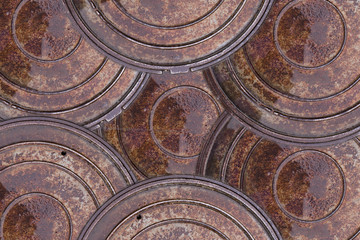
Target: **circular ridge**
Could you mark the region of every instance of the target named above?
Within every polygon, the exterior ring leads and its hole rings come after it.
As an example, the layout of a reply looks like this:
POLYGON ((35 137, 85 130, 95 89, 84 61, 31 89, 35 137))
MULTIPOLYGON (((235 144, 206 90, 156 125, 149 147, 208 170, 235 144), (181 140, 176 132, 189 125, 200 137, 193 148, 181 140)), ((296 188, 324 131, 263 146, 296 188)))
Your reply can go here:
POLYGON ((307 69, 314 69, 323 67, 331 63, 337 59, 340 55, 344 48, 346 43, 347 33, 347 29, 345 19, 342 13, 341 12, 334 4, 327 0, 320 0, 318 1, 322 1, 326 4, 329 4, 337 13, 340 17, 344 30, 343 38, 342 43, 340 48, 335 55, 329 60, 324 63, 320 64, 317 66, 313 66, 311 67, 298 64, 289 59, 281 48, 280 44, 279 43, 277 32, 281 19, 281 18, 285 13, 285 12, 299 3, 303 2, 305 0, 296 0, 287 4, 281 11, 277 18, 275 25, 274 34, 275 44, 279 52, 284 58, 287 61, 291 64, 295 65, 297 67, 307 69))
POLYGON ((217 126, 207 143, 208 148, 201 153, 203 157, 199 163, 197 173, 223 182, 242 191, 259 205, 275 223, 284 239, 326 239, 330 238, 353 239, 358 235, 360 223, 358 214, 352 210, 358 208, 358 183, 357 176, 358 169, 351 164, 356 161, 360 150, 360 141, 356 138, 327 146, 302 146, 270 140, 255 134, 234 116, 226 112, 223 118, 217 122, 217 126), (319 231, 319 229, 326 229, 326 231, 319 231))
MULTIPOLYGON (((119 3, 112 1, 108 3, 90 1, 88 2, 84 1, 75 4, 72 0, 67 0, 66 2, 76 23, 80 26, 85 35, 89 39, 99 48, 107 53, 111 58, 137 69, 155 73, 161 73, 168 70, 172 73, 179 73, 206 67, 225 58, 246 41, 256 30, 260 22, 262 22, 270 7, 273 2, 267 0, 255 3, 255 1, 249 0, 244 0, 237 6, 240 13, 233 13, 234 19, 221 27, 215 38, 206 38, 200 41, 189 39, 181 43, 192 43, 186 45, 175 43, 181 38, 171 36, 176 34, 183 38, 184 34, 177 34, 178 31, 182 31, 189 28, 193 29, 207 21, 212 21, 213 25, 215 22, 211 18, 220 16, 218 12, 223 11, 233 11, 234 7, 230 8, 230 4, 236 4, 226 0, 222 0, 208 15, 191 24, 180 26, 174 26, 170 29, 156 27, 142 22, 129 16, 129 13, 120 7, 119 3), (163 35, 171 40, 166 40, 166 44, 172 44, 168 52, 164 54, 165 45, 161 43, 157 44, 153 40, 149 46, 144 41, 151 41, 150 38, 158 38, 157 30, 164 34, 164 31, 175 31, 174 33, 163 35), (216 41, 222 37, 234 35, 232 38, 228 37, 224 42, 227 42, 226 47, 220 46, 219 43, 206 45, 206 48, 213 48, 213 50, 205 50, 205 47, 198 47, 207 43, 209 41, 216 41), (100 28, 92 21, 93 17, 99 18, 99 25, 104 26, 110 30, 105 34, 99 34, 100 28), (199 57, 190 56, 190 48, 195 50, 191 52, 199 52, 199 57), (85 12, 80 9, 84 7, 92 10, 92 12, 85 12), (146 35, 150 37, 141 40, 136 35, 142 36, 146 35), (137 30, 127 33, 126 27, 137 30), (130 45, 126 49, 119 43, 123 41, 125 45, 130 45), (130 48, 134 49, 132 53, 126 52, 130 48), (244 18, 251 19, 250 23, 243 24, 249 20, 244 18), (112 42, 113 37, 119 40, 112 42), (103 36, 102 39, 95 36, 95 32, 97 36, 103 36), (258 11, 254 12, 254 8, 258 8, 258 11), (137 31, 142 32, 142 34, 138 35, 137 31), (240 25, 236 30, 235 25, 240 25), (159 49, 152 49, 155 47, 159 47, 159 49), (141 60, 138 56, 143 56, 141 60), (179 55, 180 52, 184 52, 183 54, 179 55), (122 21, 122 25, 118 24, 122 21)), ((196 30, 199 34, 205 35, 202 27, 202 31, 196 30)), ((190 29, 186 34, 189 36, 190 29)), ((207 25, 209 28, 214 26, 207 25)))
POLYGON ((69 234, 69 239, 77 238, 82 228, 91 216, 103 203, 117 192, 134 183, 136 179, 128 166, 114 149, 101 138, 91 131, 67 121, 57 119, 36 117, 28 117, 8 120, 0 122, 0 154, 1 158, 0 167, 0 211, 1 215, 0 230, 1 236, 5 237, 10 233, 17 238, 29 237, 50 238, 69 234), (62 227, 61 219, 66 215, 69 221, 69 228, 62 227), (16 225, 11 223, 17 219, 16 225), (45 219, 54 218, 50 221, 45 219))
POLYGON ((54 117, 68 120, 87 127, 94 127, 104 120, 109 121, 122 111, 138 93, 147 78, 146 74, 125 68, 109 59, 95 48, 86 40, 82 38, 71 18, 70 14, 64 1, 51 0, 47 1, 41 0, 17 0, 6 3, 0 12, 3 20, 0 30, 3 34, 0 44, 2 53, 0 75, 0 119, 8 119, 17 117, 36 116, 54 117), (79 37, 72 46, 69 40, 73 40, 75 35, 79 37), (44 54, 51 54, 49 60, 44 54), (43 60, 35 56, 45 56, 43 60), (27 51, 36 55, 29 54, 27 51))
MULTIPOLYGON (((150 205, 146 203, 131 207, 135 210, 130 210, 129 214, 120 212, 122 216, 118 215, 121 208, 116 208, 119 206, 131 200, 133 196, 135 197, 145 191, 150 192, 153 188, 155 192, 160 191, 168 186, 173 186, 180 190, 182 186, 192 188, 198 188, 206 192, 216 190, 212 193, 223 195, 226 199, 231 198, 239 204, 245 207, 244 209, 254 216, 262 224, 260 224, 266 231, 260 234, 266 234, 265 236, 275 239, 280 239, 276 229, 271 222, 266 217, 266 216, 250 199, 240 192, 226 185, 216 181, 200 177, 181 175, 175 175, 171 176, 167 176, 150 179, 140 182, 130 187, 119 193, 102 206, 87 224, 79 238, 90 239, 97 236, 92 236, 92 234, 96 234, 98 236, 109 236, 110 232, 116 231, 115 230, 114 226, 107 226, 100 235, 98 231, 94 232, 98 224, 103 225, 103 219, 111 219, 107 217, 110 213, 112 209, 116 209, 118 220, 114 220, 117 222, 121 220, 124 221, 136 219, 134 221, 141 221, 143 217, 135 219, 135 217, 142 208, 139 206, 144 205, 145 208, 153 205, 161 204, 163 198, 146 200, 150 205), (130 216, 134 216, 131 219, 130 216)), ((175 198, 176 192, 172 199, 163 199, 166 203, 188 201, 195 203, 198 201, 190 196, 186 197, 182 195, 179 199, 175 198)), ((208 205, 211 199, 203 199, 205 206, 208 205)), ((119 225, 113 222, 112 221, 113 225, 119 225)))

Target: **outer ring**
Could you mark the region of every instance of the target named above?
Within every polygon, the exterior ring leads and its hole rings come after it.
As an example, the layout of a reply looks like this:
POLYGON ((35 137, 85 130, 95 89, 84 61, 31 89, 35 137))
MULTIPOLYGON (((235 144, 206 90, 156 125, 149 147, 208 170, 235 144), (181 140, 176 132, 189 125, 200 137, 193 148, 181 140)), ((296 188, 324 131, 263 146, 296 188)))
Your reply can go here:
POLYGON ((94 143, 113 159, 115 164, 123 175, 126 182, 130 185, 136 182, 136 178, 129 167, 116 150, 115 150, 106 142, 101 138, 94 133, 89 130, 85 128, 64 120, 57 119, 45 117, 21 117, 0 122, 0 131, 7 128, 32 125, 41 125, 46 126, 57 127, 65 129, 71 132, 76 133, 81 136, 92 141, 94 143))
POLYGON ((129 196, 136 194, 140 190, 144 190, 154 186, 170 184, 182 183, 182 184, 212 188, 213 190, 232 197, 242 204, 253 213, 257 220, 261 222, 264 228, 268 231, 268 235, 273 239, 283 239, 274 224, 261 208, 256 205, 251 199, 241 192, 221 182, 202 177, 186 175, 171 175, 169 176, 163 176, 142 181, 129 187, 118 193, 108 200, 103 206, 98 209, 85 226, 80 234, 79 239, 87 239, 93 228, 109 210, 118 203, 129 196))
POLYGON ((80 16, 72 0, 65 0, 67 6, 74 21, 79 28, 81 33, 99 50, 106 53, 113 61, 117 61, 121 64, 140 71, 145 71, 151 73, 161 74, 165 71, 169 71, 173 74, 180 73, 185 73, 191 71, 196 71, 208 67, 221 61, 231 55, 246 43, 258 29, 269 12, 274 0, 264 0, 262 10, 246 30, 246 34, 241 35, 241 37, 231 42, 227 47, 220 49, 215 53, 211 55, 209 54, 204 60, 198 59, 198 60, 180 65, 172 65, 174 66, 152 64, 140 62, 115 53, 112 49, 108 47, 98 39, 92 36, 93 34, 90 29, 87 28, 85 23, 80 16))
POLYGON ((204 71, 204 73, 209 81, 211 87, 219 96, 224 105, 227 110, 238 118, 249 130, 254 132, 260 136, 266 138, 279 142, 287 144, 305 146, 324 146, 332 144, 340 143, 344 141, 349 140, 356 136, 360 133, 360 125, 348 131, 344 132, 334 135, 323 137, 313 137, 309 138, 292 136, 283 134, 273 131, 269 128, 256 122, 250 118, 244 113, 237 109, 233 102, 228 98, 217 81, 214 73, 213 69, 209 69, 204 71))

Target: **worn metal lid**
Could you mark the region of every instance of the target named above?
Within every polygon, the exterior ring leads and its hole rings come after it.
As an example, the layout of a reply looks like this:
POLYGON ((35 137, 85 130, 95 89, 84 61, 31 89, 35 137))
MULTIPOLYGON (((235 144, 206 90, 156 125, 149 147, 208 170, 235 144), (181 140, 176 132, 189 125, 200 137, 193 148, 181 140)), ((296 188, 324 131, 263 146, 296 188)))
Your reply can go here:
POLYGON ((0 122, 0 239, 77 239, 82 228, 93 213, 108 199, 117 192, 134 182, 134 176, 130 173, 126 164, 119 157, 113 149, 100 138, 88 130, 65 121, 47 118, 27 117, 0 122))
POLYGON ((360 49, 359 10, 357 1, 340 1, 315 0, 291 1, 287 0, 274 2, 272 9, 260 29, 246 45, 225 62, 213 67, 209 75, 213 78, 214 86, 223 97, 229 108, 248 125, 254 128, 257 132, 283 141, 307 144, 312 143, 316 144, 332 142, 344 138, 349 139, 360 130, 360 92, 359 75, 360 63, 357 58, 360 49))
POLYGON ((1 21, 0 30, 1 34, 0 43, 0 117, 6 119, 23 116, 36 115, 57 117, 90 127, 94 126, 102 120, 110 120, 126 106, 144 80, 144 74, 125 68, 110 60, 105 56, 97 51, 83 39, 69 19, 69 13, 64 2, 56 0, 16 0, 12 1, 0 0, 0 17, 1 21))
POLYGON ((115 59, 144 71, 160 73, 165 70, 169 70, 173 73, 185 72, 202 68, 222 59, 244 43, 256 29, 262 21, 270 8, 272 0, 197 0, 167 1, 151 0, 143 1, 137 0, 133 1, 125 0, 66 0, 67 4, 74 18, 86 36, 97 46, 115 59))
POLYGON ((360 208, 360 179, 359 170, 360 142, 357 138, 334 145, 319 147, 301 147, 271 141, 254 134, 245 127, 234 117, 229 114, 223 114, 203 154, 199 166, 199 173, 222 181, 242 191, 259 205, 269 216, 274 222, 284 239, 355 239, 360 233, 360 212, 356 210, 360 208))
POLYGON ((202 72, 191 72, 191 73, 171 75, 167 74, 160 75, 152 74, 147 84, 134 102, 113 121, 103 124, 102 134, 107 141, 116 147, 121 154, 129 161, 139 175, 145 177, 150 177, 168 174, 194 174, 196 169, 197 161, 202 147, 206 141, 207 136, 211 133, 211 129, 223 109, 211 90, 202 72))
POLYGON ((251 200, 241 193, 230 187, 209 179, 187 176, 170 176, 146 180, 126 189, 112 198, 98 210, 83 230, 80 239, 107 239, 111 238, 134 239, 179 239, 183 238, 194 239, 280 239, 279 235, 273 225, 251 200))

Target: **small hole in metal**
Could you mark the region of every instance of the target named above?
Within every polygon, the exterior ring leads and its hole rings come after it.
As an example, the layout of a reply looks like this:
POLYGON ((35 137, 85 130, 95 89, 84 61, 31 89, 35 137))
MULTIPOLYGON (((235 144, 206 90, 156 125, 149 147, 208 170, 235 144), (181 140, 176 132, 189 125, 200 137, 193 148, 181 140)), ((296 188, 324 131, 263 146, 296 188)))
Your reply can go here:
POLYGON ((66 154, 66 151, 62 151, 61 154, 61 155, 66 156, 67 152, 66 154))
POLYGON ((140 215, 138 215, 137 218, 139 220, 143 217, 140 215))

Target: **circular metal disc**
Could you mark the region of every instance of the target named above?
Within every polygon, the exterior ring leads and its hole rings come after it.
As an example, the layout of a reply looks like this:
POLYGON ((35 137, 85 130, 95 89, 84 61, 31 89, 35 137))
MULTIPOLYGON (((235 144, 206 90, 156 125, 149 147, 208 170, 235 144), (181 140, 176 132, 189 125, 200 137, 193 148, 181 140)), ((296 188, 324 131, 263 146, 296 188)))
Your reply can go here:
POLYGON ((17 117, 34 115, 51 116, 68 120, 83 125, 92 126, 104 119, 108 120, 121 111, 122 107, 127 104, 129 100, 139 87, 145 75, 126 68, 108 59, 93 48, 81 36, 73 26, 69 18, 69 13, 64 2, 57 0, 46 1, 42 0, 19 0, 9 1, 1 0, 0 14, 2 23, 0 27, 1 36, 0 43, 0 118, 7 119, 17 117))
POLYGON ((287 0, 275 2, 267 18, 257 33, 246 45, 225 62, 213 67, 211 74, 215 87, 222 96, 228 107, 247 124, 261 133, 283 141, 305 144, 313 143, 318 144, 331 142, 344 138, 348 139, 360 130, 360 92, 359 75, 360 63, 357 58, 360 47, 360 34, 358 26, 359 9, 355 1, 300 0, 292 1, 287 0))
POLYGON ((184 0, 180 1, 140 0, 131 1, 127 0, 67 0, 68 7, 76 21, 87 37, 101 49, 114 58, 134 67, 148 71, 160 73, 165 70, 169 70, 173 73, 185 72, 202 68, 220 60, 245 43, 262 21, 270 8, 272 0, 184 0))
POLYGON ((251 200, 241 193, 232 188, 215 181, 197 177, 185 176, 173 176, 150 179, 139 183, 123 191, 112 198, 98 210, 83 230, 80 239, 145 239, 150 240, 169 239, 279 239, 279 235, 273 225, 251 200))
POLYGON ((202 147, 206 141, 207 136, 211 133, 211 129, 223 109, 210 89, 204 75, 200 72, 172 75, 168 74, 158 75, 151 75, 147 84, 136 100, 115 120, 104 124, 102 135, 108 142, 117 147, 118 151, 129 161, 139 175, 146 177, 158 176, 168 174, 194 174, 196 169, 197 161, 202 147))
POLYGON ((91 216, 107 199, 134 182, 134 177, 129 171, 127 166, 106 143, 94 134, 87 130, 65 121, 46 118, 27 117, 0 122, 0 239, 77 239, 81 230, 91 216))
POLYGON ((199 165, 199 173, 222 181, 240 190, 256 202, 269 216, 274 222, 284 239, 354 239, 359 234, 360 222, 359 203, 360 193, 360 182, 358 161, 360 153, 360 142, 357 138, 334 145, 319 147, 302 147, 273 142, 262 138, 249 131, 235 118, 225 113, 219 123, 202 155, 202 159, 199 165))

